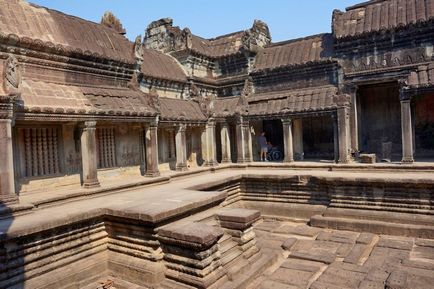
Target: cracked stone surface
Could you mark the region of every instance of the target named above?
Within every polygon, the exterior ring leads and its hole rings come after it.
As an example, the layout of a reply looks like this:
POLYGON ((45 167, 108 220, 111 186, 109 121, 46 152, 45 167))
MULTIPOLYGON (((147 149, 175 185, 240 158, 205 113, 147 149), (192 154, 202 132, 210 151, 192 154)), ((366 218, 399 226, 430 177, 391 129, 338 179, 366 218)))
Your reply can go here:
POLYGON ((434 280, 434 240, 389 236, 355 232, 313 228, 305 224, 282 221, 266 220, 255 226, 259 245, 265 248, 280 251, 280 257, 277 263, 269 268, 260 276, 248 285, 247 289, 293 289, 297 288, 322 289, 378 289, 391 288, 414 289, 426 289, 433 288, 434 280))

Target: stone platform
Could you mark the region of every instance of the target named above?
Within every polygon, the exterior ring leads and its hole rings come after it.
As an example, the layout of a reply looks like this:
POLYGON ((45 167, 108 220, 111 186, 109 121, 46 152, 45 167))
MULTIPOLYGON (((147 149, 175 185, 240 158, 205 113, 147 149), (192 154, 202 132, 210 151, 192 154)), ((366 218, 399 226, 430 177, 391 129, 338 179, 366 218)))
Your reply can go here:
MULTIPOLYGON (((418 282, 433 272, 430 234, 425 239, 409 234, 408 225, 432 227, 432 172, 415 169, 406 171, 370 170, 359 172, 321 168, 316 170, 299 168, 294 171, 279 165, 253 164, 249 166, 230 166, 182 173, 178 175, 164 176, 158 181, 116 190, 47 202, 45 206, 34 206, 24 215, 13 215, 0 221, 0 258, 5 264, 0 270, 0 288, 87 288, 102 286, 109 288, 210 288, 260 288, 255 278, 261 278, 272 288, 358 288, 372 281, 363 277, 358 284, 332 284, 325 273, 330 271, 333 276, 346 273, 340 266, 371 264, 370 269, 395 261, 401 264, 380 281, 390 288, 405 279, 406 288, 423 288, 418 282), (296 270, 302 281, 283 282, 282 278, 267 278, 278 269, 282 269, 275 275, 290 276, 285 270, 296 270), (383 216, 398 216, 396 208, 402 211, 398 218, 407 222, 403 227, 392 218, 388 220, 383 216), (212 232, 206 236, 197 235, 191 226, 204 227, 199 233, 212 232), (282 220, 279 222, 261 222, 260 213, 267 218, 282 220), (290 219, 318 226, 295 226, 290 219), (373 218, 383 218, 382 225, 370 226, 365 224, 375 224, 373 218), (386 259, 395 254, 395 250, 407 251, 396 256, 402 259, 386 259), (388 234, 402 236, 383 236, 374 230, 383 230, 388 234), (297 265, 280 262, 288 257, 297 265), (333 220, 323 225, 317 221, 327 218, 333 220), (332 227, 342 220, 346 222, 343 227, 332 227), (333 229, 350 229, 357 232, 340 232, 333 229), (359 205, 359 214, 355 212, 354 205, 359 205), (191 229, 180 232, 184 225, 191 229), (364 182, 363 191, 357 187, 364 182), (371 262, 365 257, 374 256, 371 262), (345 204, 344 207, 329 204, 345 204)), ((40 200, 53 198, 48 191, 22 197, 40 200)))

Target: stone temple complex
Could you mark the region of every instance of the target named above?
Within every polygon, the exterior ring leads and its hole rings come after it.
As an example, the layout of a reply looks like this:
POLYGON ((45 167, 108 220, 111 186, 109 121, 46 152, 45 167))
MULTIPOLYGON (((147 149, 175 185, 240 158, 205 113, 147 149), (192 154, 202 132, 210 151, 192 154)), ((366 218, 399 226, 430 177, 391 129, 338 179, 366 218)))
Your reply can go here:
POLYGON ((0 289, 73 289, 206 288, 289 289, 300 288, 323 289, 414 289, 434 289, 434 0, 372 0, 332 13, 331 33, 274 43, 267 24, 257 19, 245 30, 206 40, 185 28, 178 28, 169 17, 153 22, 131 43, 121 22, 109 11, 98 24, 20 0, 0 0, 0 289), (261 162, 258 138, 263 131, 269 144, 269 162, 261 162))

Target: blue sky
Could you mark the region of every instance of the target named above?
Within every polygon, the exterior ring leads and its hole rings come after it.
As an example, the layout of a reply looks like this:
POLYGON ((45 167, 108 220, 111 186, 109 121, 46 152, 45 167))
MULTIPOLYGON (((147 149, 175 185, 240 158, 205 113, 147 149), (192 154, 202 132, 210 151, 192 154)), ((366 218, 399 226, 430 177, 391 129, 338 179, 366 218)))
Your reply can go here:
POLYGON ((174 18, 174 26, 189 27, 193 34, 206 38, 210 38, 229 33, 250 28, 254 19, 260 19, 266 22, 269 26, 271 33, 274 42, 297 38, 324 32, 330 32, 332 11, 336 9, 343 10, 347 7, 365 0, 256 0, 216 0, 212 1, 194 0, 107 0, 29 0, 33 3, 51 8, 98 23, 106 10, 112 11, 121 21, 127 32, 127 37, 132 40, 138 35, 143 34, 146 27, 151 21, 166 17, 174 18))

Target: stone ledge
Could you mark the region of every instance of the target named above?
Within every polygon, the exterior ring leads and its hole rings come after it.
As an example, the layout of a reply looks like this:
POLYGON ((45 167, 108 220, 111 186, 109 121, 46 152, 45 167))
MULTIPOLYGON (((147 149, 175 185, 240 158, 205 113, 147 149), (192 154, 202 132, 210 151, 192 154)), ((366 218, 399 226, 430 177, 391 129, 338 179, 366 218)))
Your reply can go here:
POLYGON ((239 208, 234 208, 236 209, 230 209, 216 213, 219 220, 237 223, 250 223, 255 221, 259 218, 261 214, 260 211, 256 210, 252 210, 239 208))
POLYGON ((213 227, 205 224, 199 223, 191 223, 181 226, 173 225, 160 229, 158 233, 159 238, 163 238, 169 242, 172 240, 173 242, 180 241, 179 245, 187 246, 192 243, 202 248, 206 248, 216 243, 223 235, 223 231, 219 228, 213 227))

